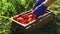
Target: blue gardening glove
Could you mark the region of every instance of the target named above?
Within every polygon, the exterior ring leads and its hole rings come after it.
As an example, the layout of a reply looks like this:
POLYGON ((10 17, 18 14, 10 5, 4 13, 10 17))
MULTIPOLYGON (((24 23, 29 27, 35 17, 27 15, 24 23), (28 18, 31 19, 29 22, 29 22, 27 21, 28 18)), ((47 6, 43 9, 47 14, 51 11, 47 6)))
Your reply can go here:
POLYGON ((40 5, 34 9, 34 12, 32 13, 36 15, 35 18, 39 17, 41 15, 45 12, 46 12, 47 8, 47 6, 45 6, 42 4, 40 5))
POLYGON ((33 10, 39 5, 46 0, 37 0, 33 8, 33 10))

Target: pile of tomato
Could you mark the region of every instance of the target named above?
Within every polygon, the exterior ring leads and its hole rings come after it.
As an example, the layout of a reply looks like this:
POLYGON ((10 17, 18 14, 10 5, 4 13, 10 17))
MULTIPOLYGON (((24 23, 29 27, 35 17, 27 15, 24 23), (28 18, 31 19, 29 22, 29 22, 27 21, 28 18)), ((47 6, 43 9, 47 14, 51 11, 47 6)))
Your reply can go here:
POLYGON ((14 16, 14 18, 12 18, 20 23, 25 24, 27 24, 32 21, 35 20, 35 16, 34 18, 35 14, 30 14, 32 15, 27 14, 23 14, 23 15, 19 17, 20 16, 14 16))

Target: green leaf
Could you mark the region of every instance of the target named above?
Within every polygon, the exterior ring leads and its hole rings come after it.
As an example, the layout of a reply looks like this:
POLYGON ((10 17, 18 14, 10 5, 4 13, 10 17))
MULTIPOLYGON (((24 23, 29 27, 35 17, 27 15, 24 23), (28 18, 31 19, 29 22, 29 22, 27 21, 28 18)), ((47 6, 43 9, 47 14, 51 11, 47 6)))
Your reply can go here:
POLYGON ((2 21, 0 21, 0 26, 2 23, 2 21))

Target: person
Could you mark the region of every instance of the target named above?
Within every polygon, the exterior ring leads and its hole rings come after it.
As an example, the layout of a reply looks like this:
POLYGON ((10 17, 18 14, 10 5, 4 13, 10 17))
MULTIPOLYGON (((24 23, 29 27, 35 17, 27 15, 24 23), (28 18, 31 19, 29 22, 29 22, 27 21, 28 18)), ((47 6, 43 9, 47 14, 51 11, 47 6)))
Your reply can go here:
POLYGON ((32 14, 35 14, 35 18, 39 17, 41 15, 47 10, 48 6, 49 6, 55 1, 57 0, 37 0, 33 8, 32 14))

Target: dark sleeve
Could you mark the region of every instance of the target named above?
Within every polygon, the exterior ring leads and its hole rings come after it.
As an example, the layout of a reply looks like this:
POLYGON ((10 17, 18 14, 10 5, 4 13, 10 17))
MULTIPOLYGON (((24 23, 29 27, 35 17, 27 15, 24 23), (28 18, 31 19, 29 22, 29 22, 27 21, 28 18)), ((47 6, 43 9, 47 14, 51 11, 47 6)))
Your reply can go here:
POLYGON ((33 10, 39 5, 46 0, 37 0, 33 8, 33 10))

